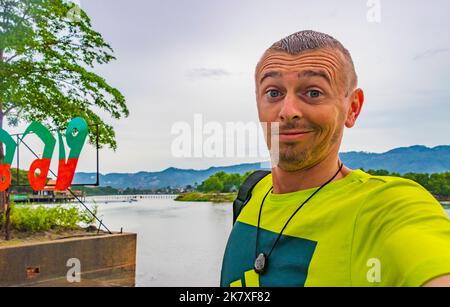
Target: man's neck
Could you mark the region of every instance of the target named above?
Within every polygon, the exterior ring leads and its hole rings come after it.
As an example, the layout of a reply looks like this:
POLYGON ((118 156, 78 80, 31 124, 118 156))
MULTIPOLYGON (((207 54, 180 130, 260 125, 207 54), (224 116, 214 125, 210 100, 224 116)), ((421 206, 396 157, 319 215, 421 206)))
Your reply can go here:
MULTIPOLYGON (((312 167, 307 169, 291 172, 285 171, 278 167, 272 168, 273 192, 275 194, 283 194, 303 190, 320 186, 329 180, 337 171, 340 166, 338 156, 336 155, 326 159, 312 167)), ((344 166, 343 166, 341 170, 333 180, 334 181, 344 178, 352 170, 344 166)))

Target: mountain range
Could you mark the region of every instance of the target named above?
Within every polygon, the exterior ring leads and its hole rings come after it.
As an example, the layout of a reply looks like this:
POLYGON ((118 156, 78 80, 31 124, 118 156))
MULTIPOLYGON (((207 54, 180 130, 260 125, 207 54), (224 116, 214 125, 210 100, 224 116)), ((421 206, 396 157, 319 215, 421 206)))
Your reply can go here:
MULTIPOLYGON (((340 153, 340 157, 346 166, 352 169, 357 169, 361 168, 365 170, 374 169, 382 169, 403 174, 408 172, 421 173, 437 173, 450 171, 450 146, 444 145, 438 146, 431 148, 420 145, 415 145, 410 147, 399 147, 383 153, 358 152, 354 151, 350 152, 340 153)), ((262 163, 247 163, 228 166, 212 167, 202 170, 186 169, 182 169, 171 167, 158 172, 116 173, 100 174, 100 186, 110 186, 116 188, 123 188, 156 189, 169 186, 172 187, 182 187, 189 185, 199 184, 211 175, 217 172, 222 171, 229 173, 238 173, 242 174, 249 171, 261 169, 262 163)), ((73 183, 79 183, 94 182, 96 173, 86 173, 80 172, 75 174, 73 183)))

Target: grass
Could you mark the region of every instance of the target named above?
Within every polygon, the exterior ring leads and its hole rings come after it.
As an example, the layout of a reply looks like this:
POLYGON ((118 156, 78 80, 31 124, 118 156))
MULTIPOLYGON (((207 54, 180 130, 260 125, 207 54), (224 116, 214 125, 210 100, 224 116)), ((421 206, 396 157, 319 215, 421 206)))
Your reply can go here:
POLYGON ((210 193, 192 192, 188 192, 190 193, 186 193, 178 195, 175 199, 177 201, 200 202, 213 202, 217 203, 224 202, 233 202, 236 197, 237 193, 210 193))

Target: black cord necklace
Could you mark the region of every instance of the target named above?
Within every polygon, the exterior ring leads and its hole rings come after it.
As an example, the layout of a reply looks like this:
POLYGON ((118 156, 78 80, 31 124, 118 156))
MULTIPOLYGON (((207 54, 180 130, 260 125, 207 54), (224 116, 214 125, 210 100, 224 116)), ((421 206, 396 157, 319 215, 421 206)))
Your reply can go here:
POLYGON ((338 170, 334 175, 334 176, 321 186, 298 207, 295 211, 290 217, 283 227, 278 236, 267 256, 262 252, 258 254, 258 246, 260 226, 261 214, 265 199, 269 193, 273 190, 273 185, 265 195, 262 201, 259 212, 258 218, 258 222, 256 234, 255 259, 254 268, 255 272, 259 274, 263 274, 266 269, 268 264, 268 260, 273 251, 282 235, 285 229, 291 220, 302 207, 317 193, 324 187, 328 184, 336 177, 343 167, 343 163, 341 163, 338 170))

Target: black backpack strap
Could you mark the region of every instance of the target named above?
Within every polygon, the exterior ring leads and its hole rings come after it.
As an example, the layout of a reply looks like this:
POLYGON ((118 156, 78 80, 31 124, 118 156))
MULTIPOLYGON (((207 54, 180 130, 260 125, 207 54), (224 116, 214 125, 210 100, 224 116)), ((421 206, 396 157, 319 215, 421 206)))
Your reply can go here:
POLYGON ((245 180, 241 186, 238 192, 237 198, 233 201, 233 224, 235 223, 240 213, 244 207, 251 198, 251 193, 255 185, 262 179, 272 172, 269 171, 258 170, 249 175, 245 180))

